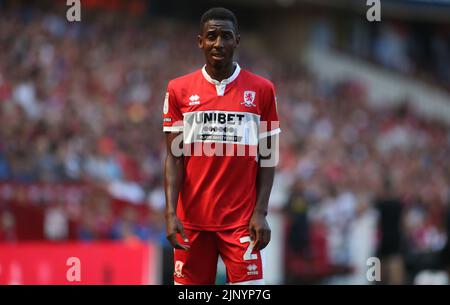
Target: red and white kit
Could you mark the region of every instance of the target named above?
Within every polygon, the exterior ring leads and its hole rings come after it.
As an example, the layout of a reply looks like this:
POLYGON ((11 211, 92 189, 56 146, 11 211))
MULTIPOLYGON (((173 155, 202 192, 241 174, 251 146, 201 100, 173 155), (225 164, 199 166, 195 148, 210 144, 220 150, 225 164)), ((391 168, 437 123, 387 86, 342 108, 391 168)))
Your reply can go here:
POLYGON ((164 104, 163 131, 168 132, 182 132, 184 148, 184 181, 180 191, 177 208, 177 214, 184 226, 190 242, 190 251, 175 250, 175 282, 182 284, 214 284, 218 254, 226 264, 228 281, 232 283, 262 280, 263 276, 261 253, 253 251, 249 236, 248 226, 256 201, 256 180, 258 168, 257 147, 260 139, 280 132, 276 104, 275 89, 270 81, 242 69, 235 63, 236 67, 232 76, 220 82, 212 79, 204 68, 169 82, 164 104))

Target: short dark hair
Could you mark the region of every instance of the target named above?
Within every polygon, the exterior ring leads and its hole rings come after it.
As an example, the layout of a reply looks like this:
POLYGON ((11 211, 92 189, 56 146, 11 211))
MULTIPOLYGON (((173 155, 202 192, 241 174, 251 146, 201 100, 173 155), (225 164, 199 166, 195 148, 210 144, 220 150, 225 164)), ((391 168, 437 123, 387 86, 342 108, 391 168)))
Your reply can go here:
POLYGON ((221 7, 215 7, 210 9, 203 14, 201 18, 200 25, 200 33, 204 32, 203 31, 203 28, 205 23, 210 20, 228 20, 232 22, 235 29, 235 32, 238 33, 238 22, 236 17, 234 13, 231 11, 225 8, 221 7))

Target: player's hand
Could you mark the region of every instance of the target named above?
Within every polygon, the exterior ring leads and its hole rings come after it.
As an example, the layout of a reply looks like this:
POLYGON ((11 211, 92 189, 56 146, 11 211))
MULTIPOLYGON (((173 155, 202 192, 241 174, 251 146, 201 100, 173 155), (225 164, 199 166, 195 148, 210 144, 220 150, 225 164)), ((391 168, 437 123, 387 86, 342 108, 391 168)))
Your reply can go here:
POLYGON ((266 216, 262 213, 257 212, 255 211, 252 216, 249 226, 250 237, 254 244, 254 250, 261 250, 265 248, 270 241, 271 235, 271 230, 266 219, 266 216))
POLYGON ((184 228, 182 224, 176 215, 170 215, 166 216, 166 236, 168 240, 174 248, 182 250, 189 250, 190 246, 186 244, 182 245, 184 244, 179 243, 178 239, 177 238, 177 234, 181 234, 181 236, 184 242, 188 243, 189 241, 184 231, 184 228))

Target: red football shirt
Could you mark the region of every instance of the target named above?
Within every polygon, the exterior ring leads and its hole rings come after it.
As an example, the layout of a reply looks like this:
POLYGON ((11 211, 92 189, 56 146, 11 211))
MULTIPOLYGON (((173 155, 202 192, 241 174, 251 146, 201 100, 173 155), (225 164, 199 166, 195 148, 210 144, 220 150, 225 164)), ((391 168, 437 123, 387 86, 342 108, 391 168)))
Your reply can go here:
POLYGON ((164 104, 163 131, 168 132, 182 132, 184 151, 184 179, 178 199, 177 214, 186 228, 196 230, 225 230, 235 228, 249 223, 256 201, 256 180, 258 168, 257 147, 260 138, 280 133, 277 113, 275 91, 273 84, 268 80, 242 69, 236 64, 235 71, 231 77, 220 82, 213 79, 207 74, 205 67, 192 73, 170 81, 168 86, 164 104))

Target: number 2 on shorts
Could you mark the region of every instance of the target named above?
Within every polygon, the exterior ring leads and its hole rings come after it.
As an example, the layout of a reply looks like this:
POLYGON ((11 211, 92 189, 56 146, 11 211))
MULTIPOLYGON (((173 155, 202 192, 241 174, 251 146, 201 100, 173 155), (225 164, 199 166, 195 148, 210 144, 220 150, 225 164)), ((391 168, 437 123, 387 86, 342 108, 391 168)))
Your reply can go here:
POLYGON ((247 249, 243 257, 244 260, 256 260, 257 258, 257 254, 252 254, 253 246, 254 248, 254 244, 255 243, 251 242, 250 236, 245 236, 241 238, 240 239, 240 243, 244 243, 248 242, 249 244, 247 249))

